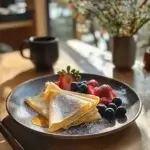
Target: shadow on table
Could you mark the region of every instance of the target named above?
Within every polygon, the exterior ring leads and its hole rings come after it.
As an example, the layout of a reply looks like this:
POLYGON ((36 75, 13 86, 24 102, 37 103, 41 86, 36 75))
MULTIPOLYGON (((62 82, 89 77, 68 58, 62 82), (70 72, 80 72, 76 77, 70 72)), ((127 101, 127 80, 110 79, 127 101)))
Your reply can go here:
POLYGON ((26 81, 36 77, 42 76, 48 74, 53 74, 54 72, 54 70, 53 70, 50 72, 37 72, 33 69, 31 69, 20 73, 13 78, 9 80, 8 80, 5 82, 1 84, 0 89, 0 97, 2 98, 6 98, 6 96, 10 93, 12 89, 16 87, 18 85, 26 81))
POLYGON ((144 150, 144 148, 142 144, 143 132, 141 134, 140 130, 136 124, 137 123, 135 123, 123 130, 114 134, 102 137, 81 140, 81 139, 75 140, 77 139, 56 139, 42 135, 27 129, 19 125, 15 122, 8 115, 3 121, 4 124, 8 129, 14 136, 24 147, 24 148, 28 149, 45 150, 51 149, 52 150, 94 150, 92 149, 99 150, 123 150, 127 149, 138 150, 144 150))

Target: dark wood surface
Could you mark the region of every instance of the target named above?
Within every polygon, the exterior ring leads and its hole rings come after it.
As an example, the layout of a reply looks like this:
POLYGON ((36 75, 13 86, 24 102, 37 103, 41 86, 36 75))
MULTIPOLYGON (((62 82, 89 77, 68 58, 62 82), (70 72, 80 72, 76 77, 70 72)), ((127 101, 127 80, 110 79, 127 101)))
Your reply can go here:
POLYGON ((0 122, 0 131, 7 141, 11 146, 14 150, 24 150, 24 149, 20 144, 13 136, 9 131, 3 124, 4 123, 0 122))

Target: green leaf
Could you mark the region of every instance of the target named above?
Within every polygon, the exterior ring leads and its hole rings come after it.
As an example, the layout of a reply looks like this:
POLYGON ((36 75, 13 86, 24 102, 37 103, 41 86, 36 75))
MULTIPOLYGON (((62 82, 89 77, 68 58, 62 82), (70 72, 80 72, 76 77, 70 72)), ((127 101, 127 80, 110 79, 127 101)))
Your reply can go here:
POLYGON ((67 66, 67 71, 69 74, 71 67, 70 66, 67 66))
POLYGON ((76 77, 77 81, 81 80, 81 75, 79 75, 76 77))
POLYGON ((77 70, 73 69, 71 71, 72 73, 76 73, 74 72, 77 70))
POLYGON ((75 73, 75 74, 79 74, 79 70, 78 69, 75 73))
POLYGON ((58 76, 59 75, 63 73, 60 71, 57 72, 58 76))
POLYGON ((62 73, 66 73, 67 72, 63 69, 62 68, 62 73))

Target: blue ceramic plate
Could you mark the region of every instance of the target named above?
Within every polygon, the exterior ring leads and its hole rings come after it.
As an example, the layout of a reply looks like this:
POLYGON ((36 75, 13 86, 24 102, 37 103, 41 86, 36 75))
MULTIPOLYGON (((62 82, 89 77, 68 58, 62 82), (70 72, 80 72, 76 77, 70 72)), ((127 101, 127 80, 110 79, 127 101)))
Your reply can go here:
POLYGON ((104 119, 102 119, 94 123, 83 124, 78 126, 72 127, 68 129, 64 130, 62 130, 52 133, 49 132, 47 128, 43 128, 32 124, 31 120, 34 116, 38 115, 37 114, 24 104, 24 102, 25 98, 29 96, 33 96, 37 94, 43 89, 45 82, 50 81, 57 81, 58 79, 58 75, 49 76, 45 76, 37 78, 27 81, 16 87, 8 97, 7 100, 7 110, 10 116, 19 124, 25 128, 27 128, 34 131, 38 134, 44 134, 48 136, 52 136, 58 138, 88 138, 106 135, 110 134, 123 129, 135 121, 135 120, 139 115, 141 111, 141 107, 142 107, 141 101, 138 96, 132 88, 127 85, 116 80, 97 75, 87 74, 81 74, 82 78, 82 80, 86 80, 95 79, 99 82, 100 86, 102 84, 109 84, 117 94, 123 101, 123 105, 127 108, 127 113, 125 118, 121 120, 116 120, 112 122, 109 122, 104 119))

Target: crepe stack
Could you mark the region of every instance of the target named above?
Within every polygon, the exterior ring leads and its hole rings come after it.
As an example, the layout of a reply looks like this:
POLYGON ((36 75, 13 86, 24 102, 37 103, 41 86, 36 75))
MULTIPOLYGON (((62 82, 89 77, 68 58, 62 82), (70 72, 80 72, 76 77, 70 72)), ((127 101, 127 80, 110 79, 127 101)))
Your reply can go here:
POLYGON ((26 105, 27 104, 37 112, 43 116, 48 119, 49 125, 49 131, 52 132, 56 131, 63 128, 68 128, 68 127, 77 125, 83 123, 91 122, 100 119, 100 116, 96 107, 99 101, 99 99, 97 96, 85 94, 77 93, 60 89, 57 85, 52 82, 47 82, 45 85, 45 90, 39 95, 32 98, 27 98, 25 101, 26 105))

